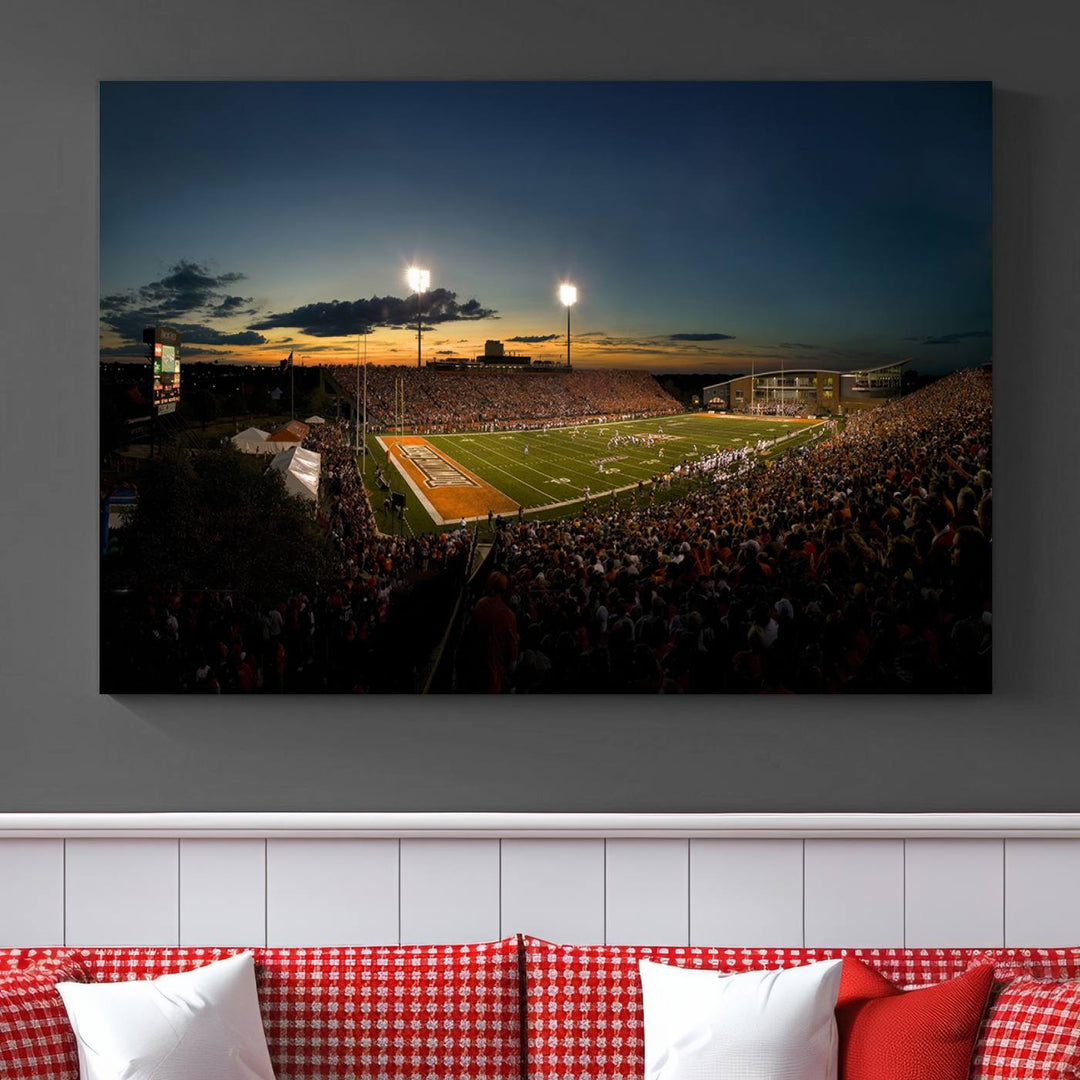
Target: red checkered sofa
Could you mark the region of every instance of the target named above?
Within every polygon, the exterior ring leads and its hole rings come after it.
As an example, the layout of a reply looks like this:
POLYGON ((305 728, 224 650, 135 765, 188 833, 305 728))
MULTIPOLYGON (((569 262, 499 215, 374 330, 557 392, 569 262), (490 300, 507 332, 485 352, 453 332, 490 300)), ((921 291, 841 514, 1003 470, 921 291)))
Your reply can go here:
MULTIPOLYGON (((260 1006, 276 1080, 400 1080, 424 1077, 433 1080, 522 1080, 519 945, 516 937, 497 942, 471 945, 283 948, 254 948, 260 1006)), ((164 974, 185 971, 245 951, 237 948, 0 949, 0 970, 28 967, 43 959, 72 956, 81 959, 96 982, 151 978, 164 974)), ((30 1045, 20 1054, 0 1026, 0 1077, 39 1080, 78 1076, 73 1059, 43 1067, 32 1057, 41 1050, 30 1045)))
MULTIPOLYGON (((1055 995, 1063 980, 1080 980, 1080 949, 793 949, 559 945, 528 937, 471 945, 254 949, 260 1004, 277 1080, 635 1080, 643 1074, 643 1029, 638 960, 732 972, 794 966, 845 955, 857 956, 896 984, 910 989, 954 978, 977 964, 993 963, 998 983, 992 1006, 996 1027, 986 1022, 976 1055, 975 1080, 1080 1076, 1080 994, 1055 995), (1026 1058, 1032 1030, 1057 1034, 1052 1042, 1043 1041, 1038 1063, 1026 1058)), ((194 968, 242 950, 210 948, 97 948, 89 949, 0 949, 0 975, 48 959, 77 958, 97 981, 149 978, 194 968)), ((0 1027, 0 1076, 48 1080, 72 1076, 72 1061, 41 1062, 10 1047, 15 1034, 0 1027)))
POLYGON ((643 1012, 638 960, 734 973, 748 970, 784 968, 845 956, 856 956, 898 986, 911 989, 952 979, 978 964, 994 964, 995 985, 975 1054, 971 1080, 1040 1080, 1051 1077, 1080 1078, 1080 991, 1061 980, 1080 980, 1080 948, 1042 949, 879 949, 663 947, 611 945, 585 946, 562 945, 527 937, 522 940, 525 1008, 524 1031, 528 1080, 638 1080, 644 1072, 643 1012))

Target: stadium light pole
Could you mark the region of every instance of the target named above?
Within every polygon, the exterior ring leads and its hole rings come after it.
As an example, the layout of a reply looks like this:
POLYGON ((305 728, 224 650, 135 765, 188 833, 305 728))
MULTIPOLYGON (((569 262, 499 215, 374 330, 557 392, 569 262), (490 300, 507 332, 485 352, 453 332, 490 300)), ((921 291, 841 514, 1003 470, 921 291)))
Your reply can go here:
POLYGON ((409 286, 417 294, 417 315, 418 319, 417 334, 418 355, 417 360, 418 369, 421 369, 421 310, 422 294, 430 288, 430 274, 428 270, 413 266, 408 268, 406 275, 406 279, 409 286))
POLYGON ((571 365, 571 308, 578 298, 578 291, 575 285, 564 283, 559 286, 559 297, 562 303, 566 306, 567 312, 567 368, 570 369, 571 365))

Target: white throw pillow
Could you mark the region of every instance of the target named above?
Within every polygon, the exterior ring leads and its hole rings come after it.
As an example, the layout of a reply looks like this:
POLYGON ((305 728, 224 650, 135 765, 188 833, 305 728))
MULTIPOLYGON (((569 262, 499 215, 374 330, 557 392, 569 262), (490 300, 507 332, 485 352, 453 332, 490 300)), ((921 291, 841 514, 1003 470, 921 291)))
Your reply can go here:
POLYGON ((673 967, 642 960, 639 964, 644 1004, 645 1080, 837 1080, 838 1039, 835 1015, 842 961, 838 959, 793 968, 723 975, 714 971, 673 967))
POLYGON ((77 1038, 81 1080, 275 1080, 259 1011, 252 953, 248 952, 182 973, 165 975, 153 980, 90 984, 64 982, 57 984, 77 1038))

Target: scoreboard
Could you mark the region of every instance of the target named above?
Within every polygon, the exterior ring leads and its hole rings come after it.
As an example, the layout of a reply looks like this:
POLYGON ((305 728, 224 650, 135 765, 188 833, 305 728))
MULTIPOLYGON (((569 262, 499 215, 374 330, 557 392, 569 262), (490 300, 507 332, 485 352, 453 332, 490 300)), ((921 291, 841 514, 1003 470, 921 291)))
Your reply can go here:
POLYGON ((180 353, 181 337, 178 331, 169 327, 159 326, 144 329, 143 340, 149 347, 149 357, 152 367, 152 403, 155 414, 160 415, 174 412, 180 399, 180 353))

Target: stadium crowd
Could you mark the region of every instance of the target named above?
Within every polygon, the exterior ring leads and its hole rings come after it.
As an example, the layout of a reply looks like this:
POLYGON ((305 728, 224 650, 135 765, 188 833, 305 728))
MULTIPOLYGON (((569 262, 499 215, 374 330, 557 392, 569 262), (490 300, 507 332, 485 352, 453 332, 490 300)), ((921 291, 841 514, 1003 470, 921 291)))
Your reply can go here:
POLYGON ((974 370, 954 374, 904 399, 854 416, 809 448, 788 453, 766 465, 726 456, 689 493, 661 503, 641 493, 629 510, 587 511, 575 520, 508 524, 501 532, 498 566, 462 640, 459 668, 461 688, 494 692, 822 692, 867 691, 965 692, 990 690, 992 494, 990 375, 974 370))
MULTIPOLYGON (((398 380, 404 380, 404 413, 400 421, 408 432, 451 432, 467 430, 515 430, 596 420, 613 421, 678 412, 681 406, 646 372, 603 370, 539 372, 517 371, 443 371, 394 366, 369 366, 367 380, 368 421, 373 427, 396 428, 398 380)), ((325 368, 344 393, 355 396, 357 379, 355 367, 336 365, 325 368)))
MULTIPOLYGON (((151 675, 158 689, 209 693, 265 691, 358 692, 375 689, 413 688, 388 685, 395 678, 411 678, 413 664, 423 657, 407 653, 388 659, 390 629, 398 606, 406 607, 427 582, 446 586, 431 603, 452 597, 472 549, 472 532, 462 528, 441 534, 393 535, 394 522, 386 520, 380 533, 357 473, 347 425, 334 423, 309 429, 302 445, 321 454, 319 522, 329 535, 336 553, 336 570, 326 582, 312 581, 309 589, 280 597, 261 607, 243 594, 151 583, 140 616, 143 623, 130 661, 151 675)), ((430 643, 421 632, 412 638, 418 650, 430 643)), ((443 629, 435 620, 428 630, 436 639, 443 629)))

